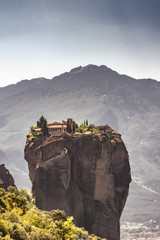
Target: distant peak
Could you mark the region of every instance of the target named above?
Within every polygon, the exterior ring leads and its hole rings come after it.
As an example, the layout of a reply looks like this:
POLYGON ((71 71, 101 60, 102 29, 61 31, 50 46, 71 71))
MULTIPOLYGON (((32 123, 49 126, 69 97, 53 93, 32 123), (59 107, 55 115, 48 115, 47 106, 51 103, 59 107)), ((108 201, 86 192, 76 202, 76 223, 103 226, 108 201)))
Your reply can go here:
POLYGON ((88 70, 96 69, 99 67, 97 65, 89 64, 89 65, 82 67, 85 69, 90 69, 88 70))
POLYGON ((88 72, 91 71, 97 71, 98 70, 105 71, 112 70, 107 67, 108 66, 102 65, 98 66, 93 64, 88 64, 88 65, 81 67, 83 66, 81 66, 71 69, 70 73, 87 72, 86 71, 88 72))

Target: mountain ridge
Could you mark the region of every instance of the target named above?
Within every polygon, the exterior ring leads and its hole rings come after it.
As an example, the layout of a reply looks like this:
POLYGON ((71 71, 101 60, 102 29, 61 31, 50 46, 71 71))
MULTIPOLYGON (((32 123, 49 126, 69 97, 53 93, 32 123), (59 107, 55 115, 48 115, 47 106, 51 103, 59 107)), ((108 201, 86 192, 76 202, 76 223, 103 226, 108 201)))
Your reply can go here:
POLYGON ((147 80, 152 81, 159 82, 158 80, 150 78, 135 78, 126 74, 119 74, 117 71, 113 70, 105 65, 99 65, 99 66, 92 64, 88 64, 88 65, 81 67, 83 66, 79 66, 71 69, 70 71, 66 72, 63 73, 55 76, 50 79, 48 78, 42 77, 38 77, 30 79, 26 79, 19 81, 18 82, 14 84, 10 84, 6 86, 2 87, 0 87, 0 90, 6 88, 10 87, 14 87, 25 82, 27 83, 32 81, 33 84, 33 81, 46 80, 50 81, 55 79, 56 78, 60 77, 66 75, 64 74, 77 73, 78 71, 79 70, 92 69, 92 71, 94 66, 95 68, 95 70, 100 69, 102 70, 103 69, 107 71, 108 70, 112 72, 113 74, 113 72, 118 75, 124 78, 126 78, 126 77, 131 79, 132 80, 136 80, 140 81, 147 80))

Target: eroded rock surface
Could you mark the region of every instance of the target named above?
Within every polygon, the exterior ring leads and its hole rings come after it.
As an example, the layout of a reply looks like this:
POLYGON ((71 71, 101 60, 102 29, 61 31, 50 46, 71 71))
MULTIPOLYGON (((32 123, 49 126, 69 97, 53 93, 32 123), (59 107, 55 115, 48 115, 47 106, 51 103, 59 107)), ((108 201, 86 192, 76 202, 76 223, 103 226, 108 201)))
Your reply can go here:
POLYGON ((4 188, 6 191, 9 186, 12 186, 16 187, 14 181, 13 177, 12 176, 8 170, 6 169, 4 164, 1 164, 0 167, 0 188, 4 188))
POLYGON ((88 135, 82 134, 75 136, 66 134, 62 137, 51 137, 44 141, 37 140, 33 143, 27 141, 25 148, 25 158, 28 163, 30 176, 33 186, 33 192, 36 198, 36 203, 39 208, 47 210, 56 209, 64 209, 68 215, 74 216, 75 222, 78 226, 84 226, 90 233, 94 233, 99 236, 105 237, 109 240, 120 240, 120 234, 119 220, 125 204, 128 195, 129 185, 131 180, 130 173, 130 168, 128 158, 128 153, 120 137, 120 135, 110 130, 109 132, 101 133, 94 135, 88 135))

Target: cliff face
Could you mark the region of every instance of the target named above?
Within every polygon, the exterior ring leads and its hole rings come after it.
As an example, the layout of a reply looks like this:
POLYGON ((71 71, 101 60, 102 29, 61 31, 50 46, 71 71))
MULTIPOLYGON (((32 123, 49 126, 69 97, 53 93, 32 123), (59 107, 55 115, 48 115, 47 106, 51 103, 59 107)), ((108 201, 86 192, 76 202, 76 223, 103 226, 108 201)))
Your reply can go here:
POLYGON ((4 188, 6 191, 9 186, 14 186, 15 188, 14 180, 12 176, 8 170, 6 169, 4 164, 1 164, 0 167, 0 188, 4 188))
POLYGON ((113 131, 113 132, 100 133, 96 135, 87 135, 83 134, 75 136, 70 136, 66 134, 62 137, 51 137, 44 141, 37 140, 34 144, 27 141, 25 148, 25 158, 28 163, 30 175, 33 186, 33 193, 35 194, 37 206, 45 210, 58 209, 64 209, 68 215, 74 216, 75 221, 78 226, 84 226, 90 233, 94 233, 99 236, 108 238, 110 240, 116 240, 120 239, 119 220, 128 195, 129 185, 131 180, 130 173, 130 168, 126 148, 119 135, 113 131))

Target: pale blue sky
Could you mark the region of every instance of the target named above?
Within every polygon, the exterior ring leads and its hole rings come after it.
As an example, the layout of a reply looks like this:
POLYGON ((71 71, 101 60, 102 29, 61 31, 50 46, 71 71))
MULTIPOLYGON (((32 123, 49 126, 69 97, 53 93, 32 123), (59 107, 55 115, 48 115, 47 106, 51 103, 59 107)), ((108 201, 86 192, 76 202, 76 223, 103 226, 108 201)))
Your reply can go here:
POLYGON ((39 77, 51 78, 80 65, 84 66, 88 64, 106 65, 114 70, 131 76, 137 78, 153 78, 160 81, 160 69, 159 65, 160 61, 160 0, 0 0, 0 86, 3 86, 14 83, 24 79, 29 79, 39 77))

